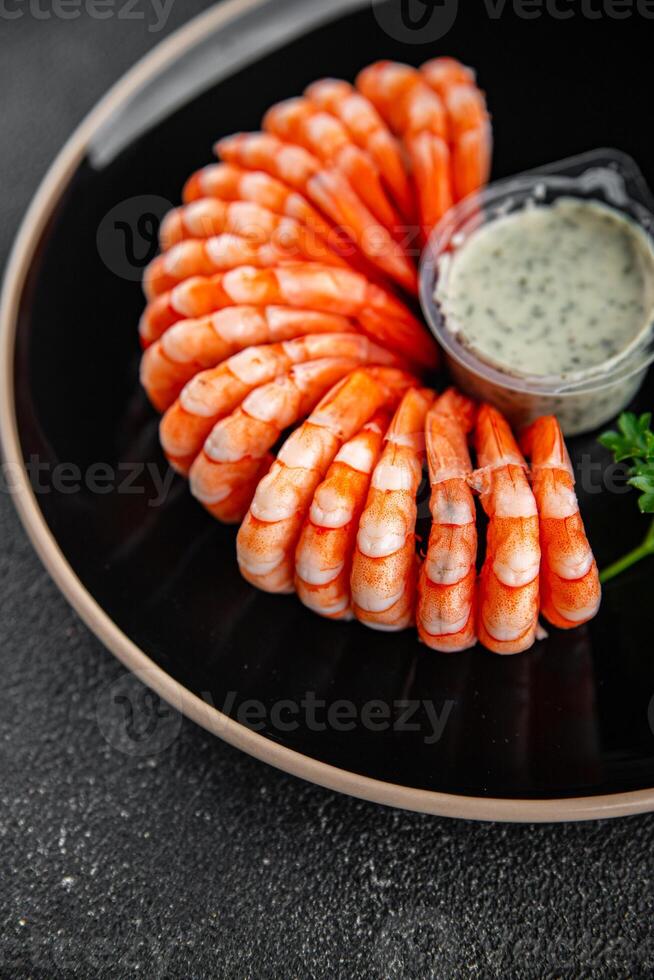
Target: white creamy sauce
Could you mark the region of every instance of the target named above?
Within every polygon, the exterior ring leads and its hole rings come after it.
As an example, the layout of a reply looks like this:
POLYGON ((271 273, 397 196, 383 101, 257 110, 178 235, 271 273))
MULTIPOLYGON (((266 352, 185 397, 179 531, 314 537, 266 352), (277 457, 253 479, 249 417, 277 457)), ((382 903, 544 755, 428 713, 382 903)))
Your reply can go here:
POLYGON ((483 359, 514 373, 569 376, 597 367, 625 351, 641 336, 651 321, 654 304, 654 259, 648 239, 638 226, 613 209, 599 203, 563 196, 550 205, 534 205, 489 222, 475 232, 447 260, 449 265, 434 294, 445 316, 447 326, 457 334, 459 340, 483 359))

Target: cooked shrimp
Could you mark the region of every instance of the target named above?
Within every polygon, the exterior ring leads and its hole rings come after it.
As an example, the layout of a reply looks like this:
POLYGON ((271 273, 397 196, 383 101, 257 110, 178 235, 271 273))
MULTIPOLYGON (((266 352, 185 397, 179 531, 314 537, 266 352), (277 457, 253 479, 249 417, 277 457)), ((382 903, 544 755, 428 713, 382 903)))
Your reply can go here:
POLYGON ((160 423, 160 438, 162 447, 172 465, 181 472, 186 472, 216 423, 235 409, 252 390, 288 372, 294 365, 317 359, 334 356, 351 358, 355 361, 385 365, 398 365, 398 359, 384 348, 379 347, 360 334, 345 333, 341 334, 314 334, 279 343, 247 348, 213 368, 199 373, 185 386, 176 402, 168 410, 160 423))
POLYGON ((216 152, 227 161, 248 168, 261 169, 299 189, 347 234, 361 252, 378 269, 412 293, 417 291, 416 269, 385 227, 379 224, 342 174, 330 167, 322 166, 317 158, 302 147, 287 143, 268 133, 243 133, 224 138, 217 143, 216 152))
POLYGON ((371 338, 384 344, 416 363, 433 366, 437 359, 437 348, 424 327, 401 301, 352 270, 313 263, 292 263, 272 269, 258 269, 246 266, 209 277, 192 277, 150 302, 143 313, 140 324, 141 339, 144 346, 154 341, 179 319, 201 317, 221 308, 237 304, 298 306, 355 317, 371 338))
POLYGON ((349 439, 381 408, 390 402, 414 380, 404 372, 389 368, 372 368, 354 372, 331 390, 305 422, 289 436, 267 474, 258 485, 250 507, 237 536, 237 555, 240 569, 245 578, 258 587, 271 592, 293 592, 295 549, 305 517, 316 489, 343 442, 349 439))
POLYGON ((475 611, 477 538, 475 505, 467 480, 473 470, 465 438, 474 424, 474 404, 451 387, 437 400, 426 416, 426 447, 431 487, 430 505, 432 522, 426 558, 420 570, 416 618, 420 639, 433 649, 444 651, 460 651, 475 645, 475 611))
POLYGON ((596 563, 586 536, 574 488, 574 474, 558 421, 554 416, 545 416, 536 420, 524 433, 521 442, 523 449, 531 459, 532 484, 539 514, 542 557, 540 580, 542 614, 555 626, 566 629, 578 626, 594 617, 598 610, 601 598, 601 590, 596 563))
POLYGON ((395 62, 381 61, 369 66, 359 73, 356 82, 357 87, 376 107, 395 133, 401 136, 410 158, 418 198, 422 236, 427 238, 431 230, 452 203, 450 155, 447 139, 447 123, 445 110, 440 97, 429 87, 419 70, 395 62))
POLYGON ((185 204, 203 198, 215 197, 225 201, 251 201, 261 205, 278 214, 296 219, 321 241, 326 249, 341 257, 352 267, 370 277, 376 274, 375 268, 357 249, 352 241, 340 227, 333 224, 299 192, 261 170, 249 170, 224 162, 207 165, 192 175, 182 191, 185 204))
POLYGON ((388 413, 379 413, 354 436, 342 445, 331 464, 323 481, 317 488, 301 532, 295 555, 295 587, 299 597, 304 604, 321 615, 336 619, 349 619, 353 617, 350 605, 350 571, 359 518, 365 503, 372 471, 377 462, 389 420, 388 413))
POLYGON ((284 262, 315 260, 324 264, 346 266, 345 262, 309 233, 306 228, 291 219, 282 219, 269 241, 259 243, 239 235, 225 233, 205 239, 189 239, 179 242, 152 260, 144 272, 143 286, 147 300, 172 289, 185 279, 195 276, 207 276, 241 266, 248 265, 259 268, 271 267, 284 262))
POLYGON ((427 61, 420 68, 428 83, 439 95, 443 96, 447 90, 456 85, 463 85, 476 86, 476 76, 473 70, 452 57, 442 56, 427 61))
POLYGON ((306 334, 356 332, 357 328, 353 321, 341 315, 275 306, 261 308, 240 305, 226 308, 204 318, 179 321, 144 351, 141 363, 141 382, 154 406, 161 411, 171 405, 186 383, 200 371, 210 368, 247 347, 293 339, 306 334))
POLYGON ((376 165, 368 153, 351 140, 348 132, 338 118, 322 110, 308 99, 296 97, 277 104, 268 110, 263 119, 262 128, 283 140, 303 146, 324 163, 335 166, 347 179, 354 190, 376 219, 388 229, 395 238, 401 234, 401 219, 387 197, 376 165))
POLYGON ((504 654, 522 652, 534 643, 538 623, 540 550, 538 513, 535 500, 526 475, 526 464, 507 422, 496 409, 484 403, 479 410, 476 428, 476 445, 479 468, 470 478, 471 484, 480 492, 482 505, 489 517, 485 560, 479 581, 477 634, 481 643, 493 652, 504 654))
POLYGON ((256 203, 245 201, 235 201, 225 202, 216 198, 203 198, 173 209, 162 220, 159 236, 162 251, 166 252, 182 242, 209 239, 227 233, 244 238, 252 245, 263 245, 271 242, 283 246, 287 242, 297 247, 299 242, 310 257, 319 261, 344 264, 327 241, 312 229, 293 218, 283 216, 256 203))
POLYGON ((316 208, 311 205, 302 194, 265 172, 247 170, 225 163, 212 163, 195 172, 185 184, 182 196, 186 204, 201 198, 217 198, 224 201, 250 201, 278 214, 293 218, 305 225, 327 240, 333 237, 333 229, 316 208))
POLYGON ((420 483, 424 450, 424 426, 426 413, 433 399, 433 392, 428 389, 411 388, 404 396, 394 416, 385 438, 385 447, 374 469, 364 511, 360 519, 351 571, 351 594, 353 611, 358 619, 373 628, 390 631, 403 629, 413 623, 418 562, 415 546, 415 528, 417 512, 416 495, 420 483))
POLYGON ((443 100, 447 113, 452 166, 452 182, 455 200, 459 200, 485 184, 489 177, 492 146, 492 134, 484 96, 476 86, 473 72, 451 58, 438 58, 427 62, 420 68, 428 83, 443 100))
POLYGON ((413 221, 415 209, 413 194, 399 141, 394 137, 371 102, 345 81, 334 79, 324 79, 311 84, 304 93, 314 104, 338 117, 358 146, 367 151, 375 162, 386 186, 405 219, 413 221))
MULTIPOLYGON (((232 413, 216 423, 190 469, 190 488, 194 496, 218 519, 227 522, 225 506, 232 510, 231 495, 244 484, 251 484, 252 493, 256 487, 255 477, 259 470, 262 459, 277 440, 283 430, 308 414, 324 394, 341 378, 357 367, 357 361, 351 358, 330 357, 306 362, 293 367, 288 373, 254 389, 232 413)), ((237 517, 242 517, 247 507, 237 517)))

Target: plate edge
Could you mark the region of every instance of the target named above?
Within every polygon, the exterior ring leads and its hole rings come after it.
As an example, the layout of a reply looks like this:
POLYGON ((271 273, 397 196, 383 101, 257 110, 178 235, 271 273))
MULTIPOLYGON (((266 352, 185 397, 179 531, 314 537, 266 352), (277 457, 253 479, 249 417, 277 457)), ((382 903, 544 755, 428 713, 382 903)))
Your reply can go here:
POLYGON ((276 768, 334 791, 384 805, 441 816, 487 821, 540 823, 604 819, 654 811, 654 788, 597 796, 535 800, 465 796, 412 788, 363 776, 305 756, 250 730, 198 698, 158 667, 109 617, 91 595, 69 565, 47 525, 31 487, 22 456, 15 408, 13 368, 18 308, 29 265, 42 232, 61 194, 83 157, 93 134, 135 91, 208 32, 231 21, 243 10, 265 5, 266 0, 226 0, 181 27, 142 58, 114 84, 70 136, 42 180, 23 219, 7 262, 0 302, 0 445, 16 485, 10 494, 29 539, 54 582, 83 621, 113 655, 167 701, 192 720, 235 747, 276 768))

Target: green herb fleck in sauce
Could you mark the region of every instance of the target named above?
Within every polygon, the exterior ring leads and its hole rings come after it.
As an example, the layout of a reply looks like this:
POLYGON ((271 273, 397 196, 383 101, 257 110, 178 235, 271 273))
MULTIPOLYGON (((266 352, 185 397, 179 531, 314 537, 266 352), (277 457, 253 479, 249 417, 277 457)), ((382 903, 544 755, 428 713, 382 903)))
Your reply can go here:
POLYGON ((492 221, 473 233, 452 257, 447 275, 439 283, 436 295, 450 328, 456 331, 460 340, 482 357, 516 373, 565 376, 596 367, 625 350, 648 327, 654 304, 654 260, 649 243, 640 229, 617 211, 595 202, 563 197, 550 206, 533 206, 492 221))

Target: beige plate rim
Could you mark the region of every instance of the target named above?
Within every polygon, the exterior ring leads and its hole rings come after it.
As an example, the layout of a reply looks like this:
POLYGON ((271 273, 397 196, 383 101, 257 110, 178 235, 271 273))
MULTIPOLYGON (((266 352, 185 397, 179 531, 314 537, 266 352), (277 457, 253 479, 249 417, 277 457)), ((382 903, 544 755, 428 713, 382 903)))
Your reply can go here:
POLYGON ((323 787, 384 805, 449 817, 514 822, 551 822, 596 819, 630 815, 654 810, 654 789, 585 797, 541 800, 474 797, 422 790, 370 778, 323 763, 280 745, 248 729, 187 690, 167 674, 122 632, 86 589, 64 557, 39 508, 24 465, 18 433, 13 384, 14 344, 19 303, 27 271, 43 228, 97 129, 145 83, 203 38, 251 8, 265 5, 266 0, 228 0, 195 18, 158 45, 111 89, 70 137, 43 180, 22 223, 7 266, 0 308, 0 438, 16 507, 31 542, 54 581, 88 627, 119 660, 161 696, 188 717, 232 745, 270 765, 323 787))

